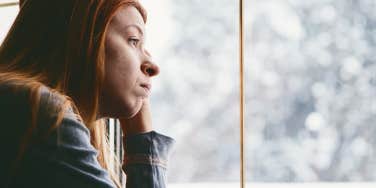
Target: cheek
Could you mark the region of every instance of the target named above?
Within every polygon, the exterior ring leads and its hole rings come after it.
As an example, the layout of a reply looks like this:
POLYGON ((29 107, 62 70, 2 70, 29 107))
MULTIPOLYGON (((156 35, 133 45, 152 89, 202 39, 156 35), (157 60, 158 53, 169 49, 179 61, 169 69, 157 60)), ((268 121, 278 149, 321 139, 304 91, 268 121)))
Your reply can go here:
POLYGON ((110 116, 118 116, 120 115, 127 116, 136 112, 140 109, 139 98, 135 94, 135 89, 137 78, 137 67, 135 63, 137 59, 129 48, 119 39, 115 41, 108 41, 106 48, 105 75, 103 90, 105 106, 112 109, 104 111, 112 111, 110 116))
POLYGON ((110 37, 106 42, 106 56, 105 63, 106 75, 110 78, 109 82, 110 81, 117 85, 117 87, 129 87, 130 82, 134 82, 137 73, 136 70, 136 65, 132 62, 135 62, 135 56, 131 49, 124 40, 120 37, 110 37))
POLYGON ((117 37, 113 35, 106 38, 105 51, 105 60, 107 65, 109 61, 110 62, 115 62, 119 61, 127 50, 126 47, 126 43, 124 43, 122 38, 121 37, 117 37))
POLYGON ((137 74, 138 67, 137 66, 139 61, 138 60, 138 55, 137 51, 130 47, 123 37, 111 37, 106 40, 105 62, 106 66, 110 66, 110 69, 117 70, 122 74, 126 74, 130 76, 134 74, 137 74))
POLYGON ((120 62, 125 60, 126 59, 121 59, 121 61, 117 59, 113 59, 113 61, 107 61, 106 63, 105 70, 106 68, 105 75, 105 83, 103 83, 107 86, 105 88, 109 90, 112 94, 113 95, 108 97, 123 98, 123 101, 124 100, 132 94, 132 89, 135 81, 135 77, 132 73, 132 67, 128 66, 125 62, 120 62))

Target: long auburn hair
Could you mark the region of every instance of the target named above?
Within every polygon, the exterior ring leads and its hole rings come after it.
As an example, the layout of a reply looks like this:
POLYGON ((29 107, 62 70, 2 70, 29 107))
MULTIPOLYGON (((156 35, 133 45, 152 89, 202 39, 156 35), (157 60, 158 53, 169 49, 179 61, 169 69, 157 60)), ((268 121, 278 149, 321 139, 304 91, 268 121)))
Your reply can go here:
POLYGON ((105 52, 105 39, 107 26, 117 10, 123 6, 133 6, 139 10, 145 22, 147 18, 145 10, 137 0, 65 0, 61 1, 41 0, 21 0, 19 13, 0 48, 0 83, 13 83, 11 88, 4 87, 0 89, 0 93, 3 98, 2 105, 6 104, 4 95, 19 96, 18 103, 9 104, 15 111, 19 111, 17 121, 12 120, 13 126, 19 126, 19 135, 13 135, 16 142, 14 152, 16 159, 13 163, 13 167, 17 166, 17 161, 22 159, 22 155, 30 143, 30 138, 39 120, 38 113, 42 86, 46 86, 52 91, 59 94, 64 101, 52 111, 56 112, 50 126, 55 129, 61 122, 65 110, 69 105, 74 107, 91 134, 91 143, 99 151, 98 160, 102 167, 108 170, 115 184, 120 187, 118 175, 109 165, 110 152, 107 143, 106 130, 103 119, 99 120, 96 119, 99 112, 99 102, 104 74, 105 52))

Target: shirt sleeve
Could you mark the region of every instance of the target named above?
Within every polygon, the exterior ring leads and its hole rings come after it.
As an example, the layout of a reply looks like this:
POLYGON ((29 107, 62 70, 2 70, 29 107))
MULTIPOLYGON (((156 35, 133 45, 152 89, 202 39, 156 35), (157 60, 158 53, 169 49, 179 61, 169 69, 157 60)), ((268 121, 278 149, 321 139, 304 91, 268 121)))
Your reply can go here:
POLYGON ((166 188, 166 175, 167 163, 170 152, 175 142, 172 138, 165 136, 154 131, 146 133, 133 135, 125 137, 125 153, 126 153, 123 166, 123 170, 127 175, 126 188, 166 188))

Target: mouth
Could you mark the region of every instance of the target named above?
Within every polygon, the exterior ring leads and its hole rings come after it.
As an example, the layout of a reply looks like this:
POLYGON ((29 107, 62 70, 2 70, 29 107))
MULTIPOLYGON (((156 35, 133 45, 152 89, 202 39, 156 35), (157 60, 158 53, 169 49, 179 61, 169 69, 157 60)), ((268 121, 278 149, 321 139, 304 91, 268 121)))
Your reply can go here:
POLYGON ((151 84, 144 83, 144 84, 139 85, 143 88, 144 88, 148 95, 150 94, 151 90, 151 84))

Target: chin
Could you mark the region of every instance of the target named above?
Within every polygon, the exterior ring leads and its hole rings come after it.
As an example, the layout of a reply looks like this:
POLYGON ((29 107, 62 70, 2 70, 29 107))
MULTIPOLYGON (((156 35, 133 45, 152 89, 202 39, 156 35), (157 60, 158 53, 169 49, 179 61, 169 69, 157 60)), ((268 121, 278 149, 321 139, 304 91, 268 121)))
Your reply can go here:
POLYGON ((141 109, 142 105, 143 104, 142 99, 137 99, 134 103, 133 105, 129 105, 129 106, 126 111, 128 112, 124 113, 125 115, 126 113, 126 117, 123 118, 131 118, 135 116, 141 109))
POLYGON ((122 99, 124 100, 119 100, 116 102, 112 101, 112 103, 107 105, 102 109, 99 117, 118 118, 131 118, 133 117, 140 111, 143 104, 143 100, 140 98, 134 98, 131 100, 127 99, 129 100, 122 99))

